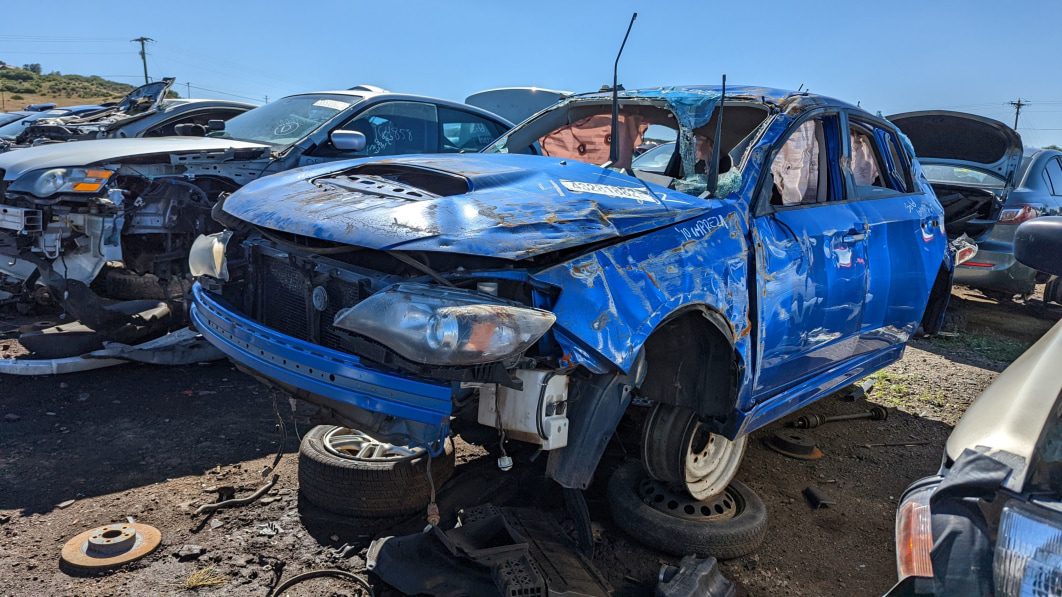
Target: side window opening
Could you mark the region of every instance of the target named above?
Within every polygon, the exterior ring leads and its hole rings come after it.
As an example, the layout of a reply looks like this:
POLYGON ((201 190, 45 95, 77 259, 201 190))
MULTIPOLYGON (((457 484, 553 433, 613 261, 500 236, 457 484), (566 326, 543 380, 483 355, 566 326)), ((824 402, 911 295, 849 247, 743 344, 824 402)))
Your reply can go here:
POLYGON ((851 122, 849 135, 851 158, 850 162, 853 179, 858 190, 867 187, 887 188, 882 174, 883 170, 872 132, 861 124, 851 122))
POLYGON ((205 127, 210 120, 227 120, 236 116, 243 112, 239 110, 229 109, 218 109, 216 110, 203 111, 185 115, 162 123, 146 131, 143 136, 148 137, 155 137, 176 136, 176 126, 183 124, 198 124, 205 127))
POLYGON ((460 153, 479 152, 505 131, 501 125, 472 113, 440 106, 437 110, 440 127, 439 152, 460 153))
POLYGON ((773 179, 771 204, 777 206, 790 206, 817 203, 826 199, 828 184, 828 169, 825 162, 825 135, 821 119, 812 119, 804 122, 793 131, 773 158, 770 169, 773 179))
POLYGON ((1056 196, 1062 195, 1062 167, 1058 157, 1049 159, 1044 170, 1052 194, 1056 196))
POLYGON ((886 159, 886 165, 890 184, 894 189, 903 193, 907 193, 913 191, 913 183, 911 179, 909 162, 906 158, 906 154, 895 135, 888 131, 877 129, 882 137, 887 150, 886 159))

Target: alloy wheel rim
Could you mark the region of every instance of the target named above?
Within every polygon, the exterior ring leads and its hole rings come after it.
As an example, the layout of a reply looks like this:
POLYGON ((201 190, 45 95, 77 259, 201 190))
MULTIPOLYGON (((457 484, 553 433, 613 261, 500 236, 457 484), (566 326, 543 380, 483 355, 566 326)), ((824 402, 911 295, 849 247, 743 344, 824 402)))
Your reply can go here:
POLYGON ((423 448, 396 445, 378 440, 364 432, 344 427, 334 427, 325 434, 323 444, 326 450, 332 455, 349 460, 364 461, 392 461, 410 459, 421 455, 425 452, 423 448))

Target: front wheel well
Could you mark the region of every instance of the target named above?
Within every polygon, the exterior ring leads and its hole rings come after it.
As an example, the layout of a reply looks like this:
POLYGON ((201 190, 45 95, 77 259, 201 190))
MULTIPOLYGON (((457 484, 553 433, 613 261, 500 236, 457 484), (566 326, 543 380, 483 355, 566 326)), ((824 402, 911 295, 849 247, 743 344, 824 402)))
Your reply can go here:
POLYGON ((731 414, 736 405, 741 364, 735 349, 729 325, 720 313, 704 308, 688 309, 668 319, 656 329, 644 344, 647 371, 638 393, 640 397, 655 402, 688 408, 704 418, 724 418, 731 414))

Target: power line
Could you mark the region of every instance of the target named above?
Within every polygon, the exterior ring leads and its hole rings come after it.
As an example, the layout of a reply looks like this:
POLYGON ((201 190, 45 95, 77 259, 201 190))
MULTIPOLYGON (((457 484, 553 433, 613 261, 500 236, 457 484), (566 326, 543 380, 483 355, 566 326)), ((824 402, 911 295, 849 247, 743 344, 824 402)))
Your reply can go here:
POLYGON ((247 100, 257 102, 259 101, 259 98, 255 98, 247 96, 232 93, 203 87, 188 83, 185 85, 193 89, 215 93, 247 100))
POLYGON ((1022 107, 1023 107, 1029 104, 1029 102, 1023 102, 1020 96, 1016 101, 1008 102, 1009 104, 1015 108, 1014 120, 1014 124, 1013 126, 1014 130, 1018 130, 1018 125, 1019 117, 1022 107))

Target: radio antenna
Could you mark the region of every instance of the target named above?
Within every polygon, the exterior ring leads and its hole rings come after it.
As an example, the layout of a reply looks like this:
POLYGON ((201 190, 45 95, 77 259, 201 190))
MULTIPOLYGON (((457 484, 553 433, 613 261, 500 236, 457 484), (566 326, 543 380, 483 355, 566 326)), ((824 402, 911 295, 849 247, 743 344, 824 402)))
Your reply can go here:
POLYGON ((609 167, 619 161, 619 125, 618 121, 619 113, 618 90, 618 65, 627 40, 637 16, 636 11, 632 16, 614 63, 612 94, 612 102, 611 125, 609 167))

